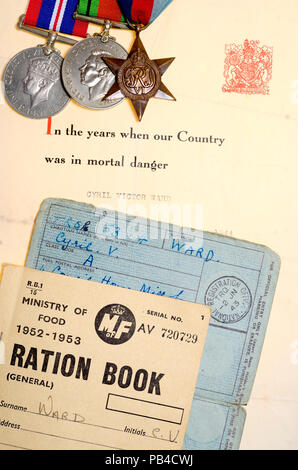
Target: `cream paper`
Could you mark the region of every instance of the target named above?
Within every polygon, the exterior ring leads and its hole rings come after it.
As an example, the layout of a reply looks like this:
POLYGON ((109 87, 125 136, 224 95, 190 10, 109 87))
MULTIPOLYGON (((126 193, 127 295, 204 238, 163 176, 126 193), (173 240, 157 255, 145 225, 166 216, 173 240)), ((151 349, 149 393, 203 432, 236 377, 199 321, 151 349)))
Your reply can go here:
MULTIPOLYGON (((297 272, 296 236, 297 214, 296 176, 297 172, 298 66, 295 47, 298 42, 297 2, 293 0, 253 1, 246 3, 233 0, 201 2, 190 0, 184 2, 175 0, 165 11, 141 36, 150 58, 177 57, 163 77, 163 81, 176 98, 176 102, 154 99, 150 100, 141 123, 137 123, 129 102, 103 112, 87 110, 72 102, 58 115, 52 119, 51 135, 47 135, 47 121, 30 120, 19 115, 1 98, 1 124, 0 255, 2 262, 24 264, 34 217, 42 200, 51 197, 61 197, 102 206, 107 203, 114 209, 155 219, 167 219, 169 212, 176 223, 236 237, 269 246, 281 256, 281 272, 263 351, 251 399, 247 411, 247 418, 241 445, 242 449, 298 449, 296 426, 298 415, 297 399, 298 335, 296 286, 297 272), (272 48, 272 73, 268 95, 257 94, 223 93, 225 48, 231 44, 242 45, 246 39, 260 41, 260 45, 272 48), (86 165, 89 159, 121 159, 124 154, 128 166, 120 167, 86 165), (134 169, 129 165, 136 155, 143 162, 159 162, 169 165, 164 169, 134 169), (225 140, 214 143, 183 142, 177 138, 179 131, 186 131, 188 137, 211 137, 225 140), (46 158, 65 159, 65 163, 46 163, 46 158), (121 137, 121 132, 129 133, 132 128, 132 138, 121 137), (71 164, 73 157, 81 160, 82 164, 71 164)), ((11 57, 23 49, 43 43, 43 39, 15 28, 19 15, 25 12, 28 0, 11 0, 5 7, 5 15, 1 16, 1 36, 0 53, 2 70, 11 57)), ((112 34, 128 51, 133 41, 133 33, 113 30, 112 34)), ((64 56, 70 46, 57 44, 64 56)), ((89 32, 99 31, 94 25, 89 32)))
POLYGON ((174 300, 91 282, 20 267, 6 266, 2 277, 0 304, 1 312, 5 312, 3 325, 3 341, 5 345, 5 364, 1 366, 0 439, 2 446, 36 449, 177 449, 182 448, 202 352, 210 317, 211 307, 186 302, 182 304, 174 300))

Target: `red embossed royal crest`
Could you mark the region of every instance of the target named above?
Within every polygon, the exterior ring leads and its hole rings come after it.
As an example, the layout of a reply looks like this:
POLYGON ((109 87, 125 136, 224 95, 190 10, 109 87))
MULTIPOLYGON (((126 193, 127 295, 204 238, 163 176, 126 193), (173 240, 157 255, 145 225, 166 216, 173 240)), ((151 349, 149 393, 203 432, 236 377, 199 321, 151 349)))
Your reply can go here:
POLYGON ((225 47, 226 56, 224 66, 224 74, 225 82, 222 88, 222 92, 232 92, 246 94, 269 94, 269 82, 272 76, 272 48, 267 46, 260 46, 258 41, 249 41, 246 39, 243 45, 230 44, 225 47))

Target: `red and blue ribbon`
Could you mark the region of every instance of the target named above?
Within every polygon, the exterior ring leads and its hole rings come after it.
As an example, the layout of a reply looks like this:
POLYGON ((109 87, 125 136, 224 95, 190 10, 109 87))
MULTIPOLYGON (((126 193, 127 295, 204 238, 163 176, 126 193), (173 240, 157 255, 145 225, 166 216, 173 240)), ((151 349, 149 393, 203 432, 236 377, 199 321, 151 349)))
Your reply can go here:
POLYGON ((173 0, 118 0, 118 3, 121 9, 123 14, 129 21, 146 25, 153 22, 173 0))
POLYGON ((95 0, 79 0, 78 13, 86 16, 107 19, 114 21, 125 22, 126 18, 133 23, 139 23, 146 25, 153 22, 172 1, 173 0, 95 0))
POLYGON ((24 23, 27 25, 34 26, 40 28, 68 34, 82 37, 86 37, 88 25, 88 23, 80 20, 75 20, 73 16, 78 4, 78 0, 30 0, 25 17, 24 23))

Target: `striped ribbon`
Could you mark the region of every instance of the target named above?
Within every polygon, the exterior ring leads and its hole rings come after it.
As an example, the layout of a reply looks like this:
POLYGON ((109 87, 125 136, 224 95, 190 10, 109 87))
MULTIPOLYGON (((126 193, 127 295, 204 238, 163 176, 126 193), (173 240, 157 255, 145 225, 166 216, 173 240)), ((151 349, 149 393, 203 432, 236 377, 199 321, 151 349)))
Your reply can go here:
POLYGON ((74 20, 73 16, 78 4, 78 0, 30 0, 24 20, 24 24, 58 32, 69 34, 82 37, 86 37, 88 27, 88 23, 80 20, 74 20))
POLYGON ((153 22, 164 10, 173 0, 118 0, 118 3, 125 17, 132 22, 140 23, 146 25, 153 22))
POLYGON ((87 16, 94 17, 102 19, 106 19, 117 22, 125 22, 125 19, 116 0, 80 0, 78 7, 78 13, 87 16))
POLYGON ((141 23, 145 25, 153 22, 172 1, 173 0, 93 0, 79 0, 78 13, 88 16, 104 19, 108 19, 112 21, 124 22, 126 17, 132 22, 141 23))

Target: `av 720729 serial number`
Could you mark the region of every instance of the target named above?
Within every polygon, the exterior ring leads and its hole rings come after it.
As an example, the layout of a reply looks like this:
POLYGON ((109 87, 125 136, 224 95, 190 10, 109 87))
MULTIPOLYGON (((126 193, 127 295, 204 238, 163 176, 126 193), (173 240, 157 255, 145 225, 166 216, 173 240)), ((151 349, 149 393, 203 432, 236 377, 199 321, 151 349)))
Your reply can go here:
POLYGON ((21 325, 17 325, 17 333, 34 336, 38 337, 43 338, 46 336, 50 337, 54 340, 61 342, 74 343, 72 344, 79 345, 81 342, 81 338, 77 336, 69 335, 67 335, 63 333, 51 332, 52 333, 46 332, 42 329, 38 329, 34 327, 32 327, 21 325))
POLYGON ((196 343, 199 339, 198 334, 184 333, 186 332, 163 328, 161 329, 162 333, 162 338, 165 338, 175 340, 183 341, 189 343, 196 343))

